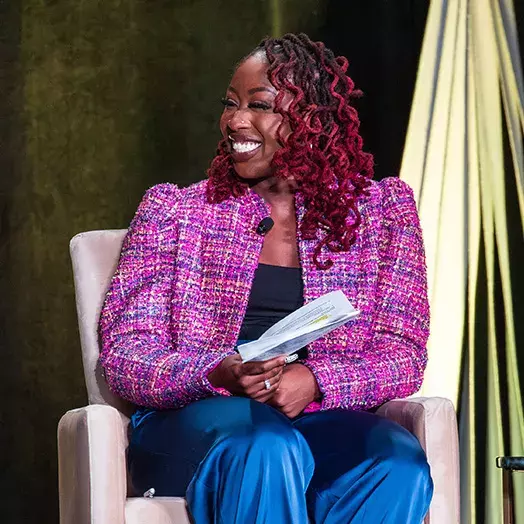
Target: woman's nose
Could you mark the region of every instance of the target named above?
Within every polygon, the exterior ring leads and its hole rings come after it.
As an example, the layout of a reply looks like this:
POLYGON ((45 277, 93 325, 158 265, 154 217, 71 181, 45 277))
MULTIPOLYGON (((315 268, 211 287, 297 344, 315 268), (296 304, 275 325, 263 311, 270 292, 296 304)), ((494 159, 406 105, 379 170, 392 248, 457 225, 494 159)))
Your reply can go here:
POLYGON ((251 124, 249 117, 247 114, 247 112, 242 109, 237 109, 228 122, 228 127, 233 131, 237 131, 237 130, 249 128, 251 124))

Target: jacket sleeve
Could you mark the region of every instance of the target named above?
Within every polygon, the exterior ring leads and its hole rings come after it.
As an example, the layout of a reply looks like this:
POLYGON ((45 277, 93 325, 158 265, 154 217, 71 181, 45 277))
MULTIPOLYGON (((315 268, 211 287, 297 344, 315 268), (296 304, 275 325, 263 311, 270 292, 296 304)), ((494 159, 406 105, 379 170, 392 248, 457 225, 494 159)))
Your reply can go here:
POLYGON ((113 392, 134 404, 158 408, 180 407, 192 401, 218 393, 207 380, 207 375, 229 353, 200 351, 196 348, 184 352, 179 351, 172 335, 171 303, 176 273, 177 230, 176 221, 166 218, 176 204, 178 190, 175 185, 163 184, 151 188, 144 197, 125 237, 119 262, 108 291, 101 313, 99 328, 101 346, 100 361, 107 383, 113 392))
POLYGON ((395 398, 402 398, 414 393, 420 388, 427 359, 426 345, 429 334, 429 307, 427 295, 426 267, 421 228, 411 188, 398 179, 386 179, 381 182, 383 192, 382 207, 384 226, 384 235, 381 242, 373 336, 356 348, 326 348, 305 363, 314 373, 323 397, 319 407, 324 410, 337 408, 356 409, 369 409, 395 398))

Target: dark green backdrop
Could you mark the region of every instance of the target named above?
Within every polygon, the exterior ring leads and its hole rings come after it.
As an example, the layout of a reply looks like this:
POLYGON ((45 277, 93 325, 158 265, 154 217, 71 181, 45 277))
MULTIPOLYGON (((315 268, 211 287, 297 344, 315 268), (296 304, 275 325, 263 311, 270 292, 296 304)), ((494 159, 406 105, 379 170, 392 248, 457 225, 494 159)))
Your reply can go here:
POLYGON ((83 230, 126 227, 144 190, 157 182, 173 180, 183 185, 202 178, 218 137, 216 127, 221 108, 219 102, 234 63, 266 34, 291 30, 308 32, 350 58, 350 72, 367 96, 359 102, 367 148, 376 154, 378 177, 398 172, 427 7, 424 2, 375 0, 363 2, 316 0, 227 0, 12 0, 8 3, 0 0, 0 389, 1 396, 0 421, 0 510, 3 523, 52 523, 58 521, 56 425, 64 411, 86 404, 68 250, 69 238, 83 230))

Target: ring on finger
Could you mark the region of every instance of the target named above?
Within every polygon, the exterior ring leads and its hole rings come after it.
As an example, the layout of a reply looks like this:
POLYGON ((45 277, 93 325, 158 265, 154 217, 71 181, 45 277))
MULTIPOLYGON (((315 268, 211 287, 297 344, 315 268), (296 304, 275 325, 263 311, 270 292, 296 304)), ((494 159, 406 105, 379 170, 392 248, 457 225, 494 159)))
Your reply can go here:
POLYGON ((264 382, 265 389, 268 390, 271 388, 271 384, 269 380, 270 379, 266 379, 264 382))

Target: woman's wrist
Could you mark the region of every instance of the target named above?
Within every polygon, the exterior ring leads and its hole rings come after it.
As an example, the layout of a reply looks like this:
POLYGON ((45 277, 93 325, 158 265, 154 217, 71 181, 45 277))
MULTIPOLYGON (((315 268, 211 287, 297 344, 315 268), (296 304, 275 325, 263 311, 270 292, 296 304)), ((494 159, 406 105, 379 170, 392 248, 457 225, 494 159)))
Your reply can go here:
POLYGON ((303 371, 307 370, 307 373, 309 385, 309 389, 311 392, 311 402, 320 402, 322 398, 322 394, 315 376, 313 372, 309 367, 304 364, 300 363, 294 363, 287 366, 290 367, 300 367, 303 371))
POLYGON ((222 372, 223 364, 224 360, 222 360, 212 371, 208 373, 207 378, 212 387, 218 389, 223 388, 223 376, 222 372))

